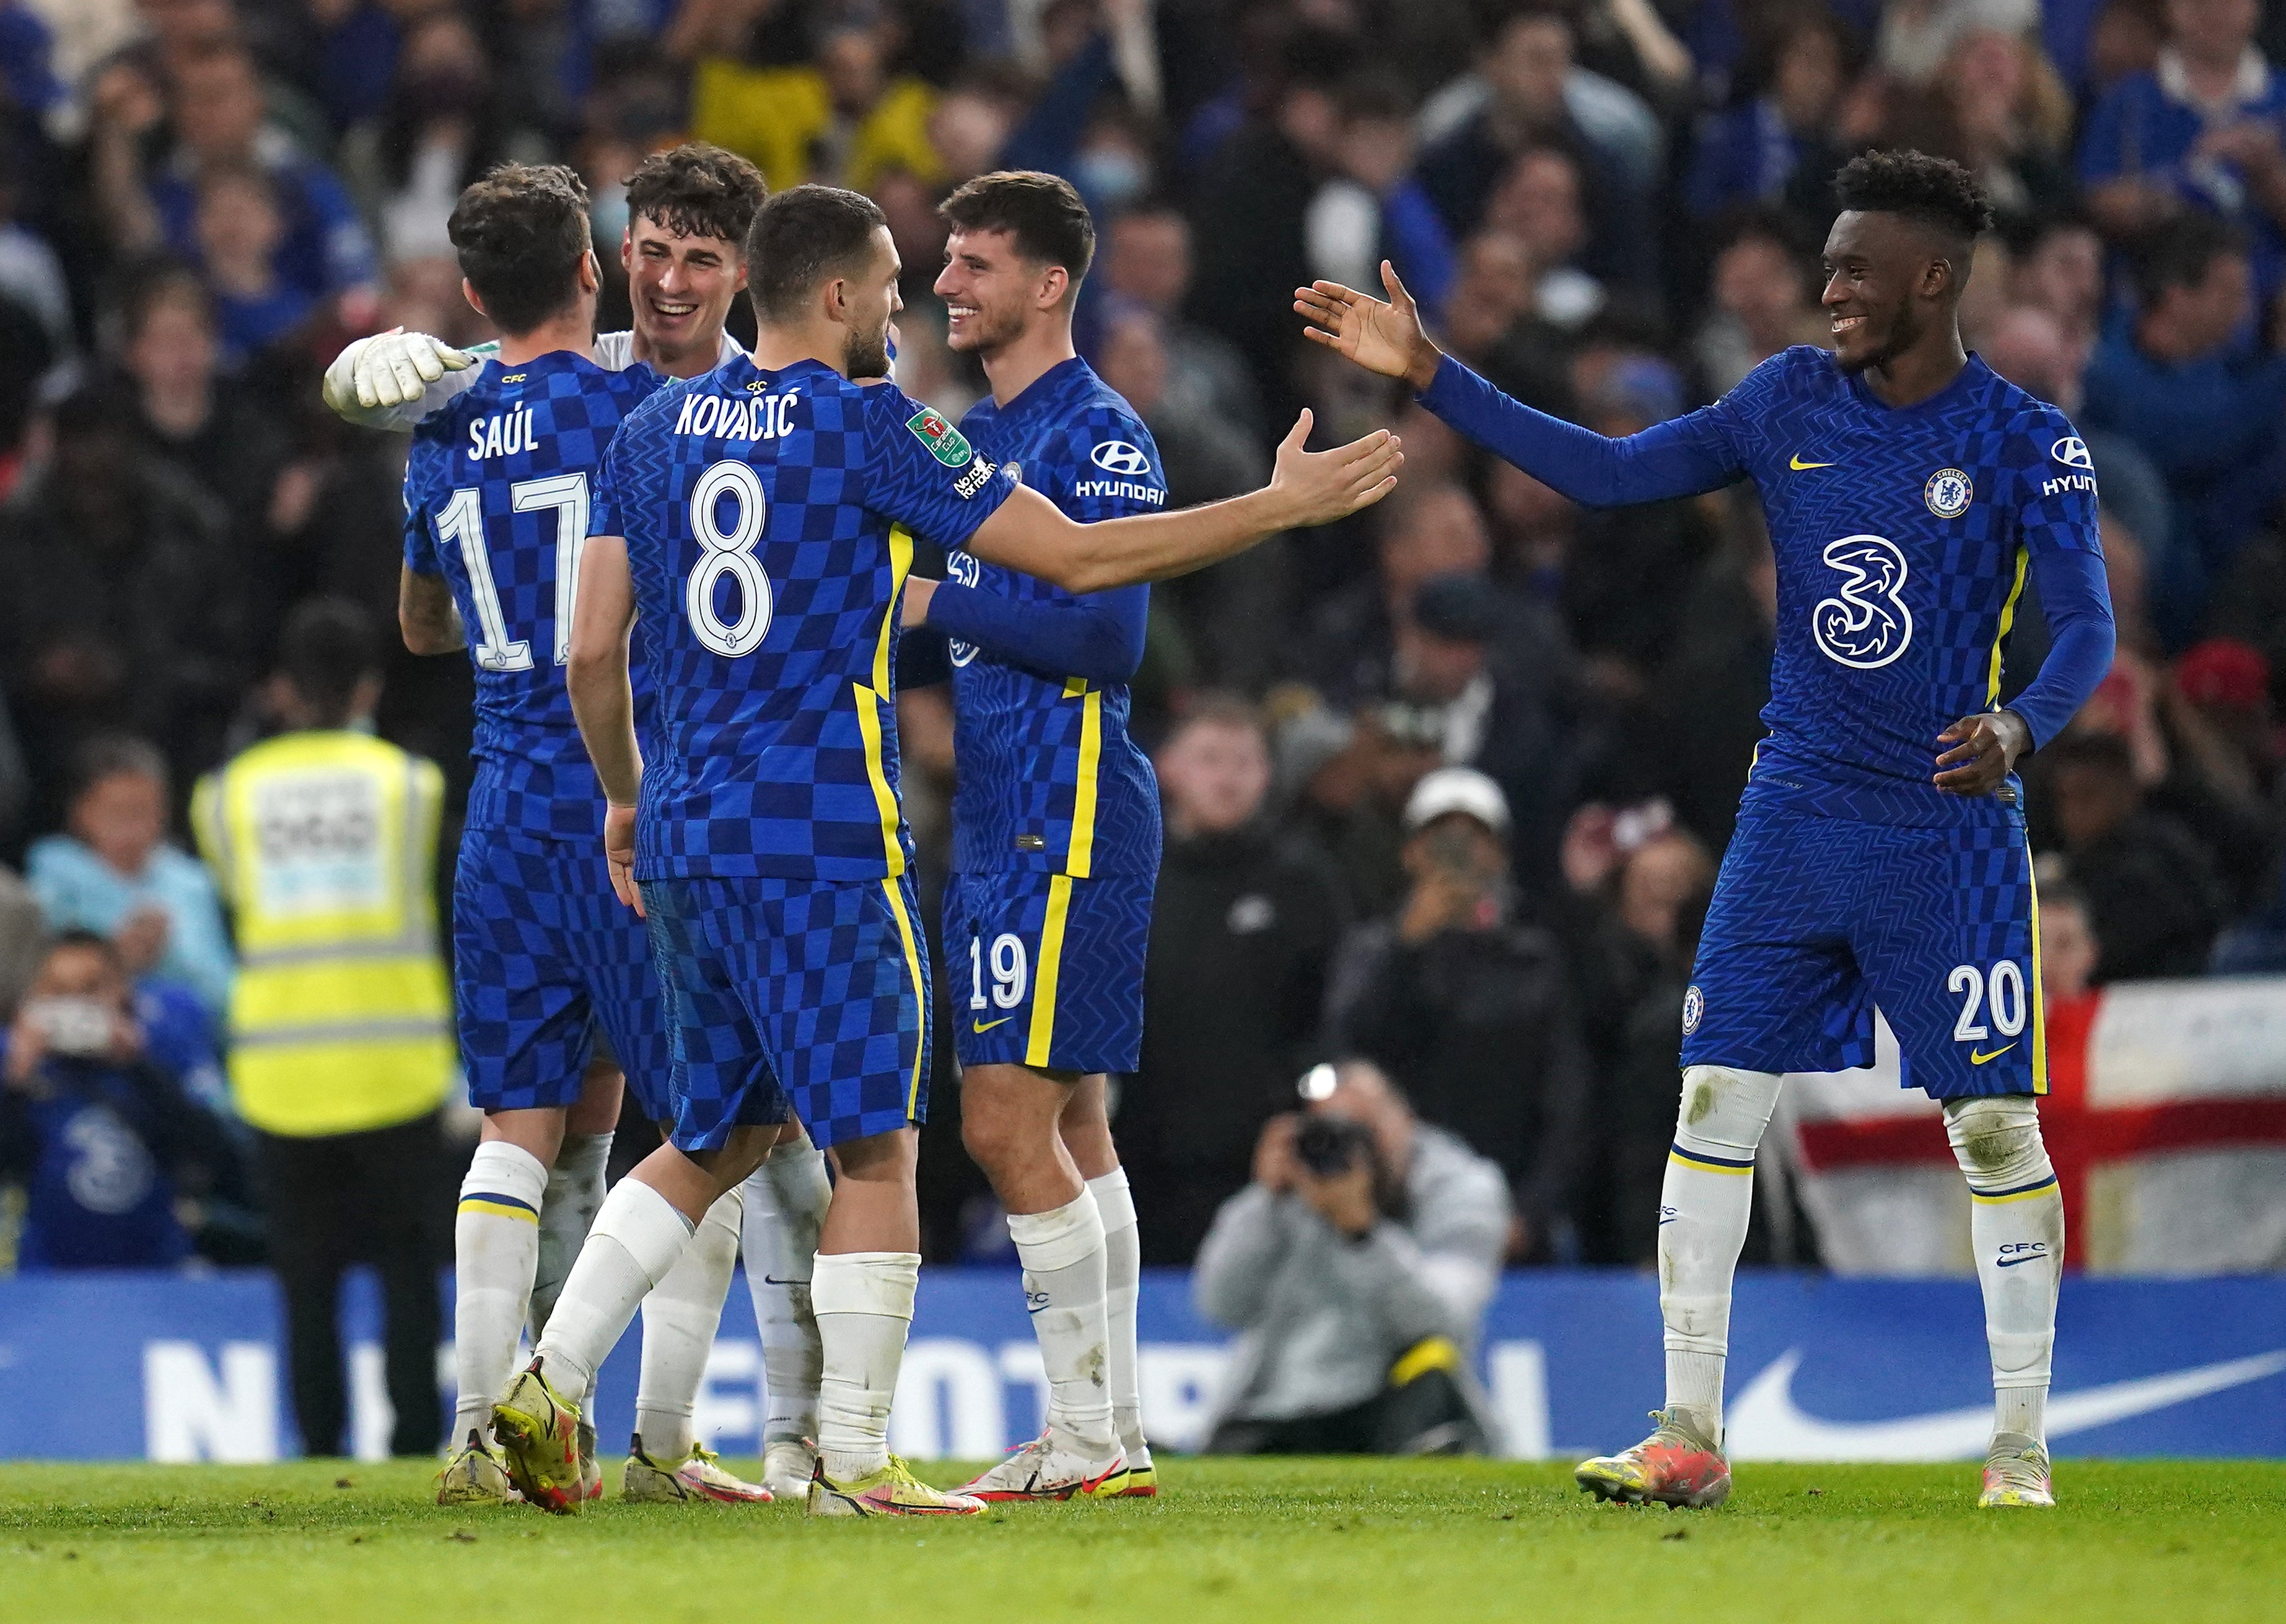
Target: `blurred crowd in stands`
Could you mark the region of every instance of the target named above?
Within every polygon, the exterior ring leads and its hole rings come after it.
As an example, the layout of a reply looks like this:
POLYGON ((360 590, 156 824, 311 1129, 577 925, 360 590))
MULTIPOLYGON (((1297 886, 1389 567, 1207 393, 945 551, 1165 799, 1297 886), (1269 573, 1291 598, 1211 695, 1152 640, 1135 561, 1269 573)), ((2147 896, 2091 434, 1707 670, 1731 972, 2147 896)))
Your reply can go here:
MULTIPOLYGON (((618 278, 622 177, 644 153, 696 136, 752 157, 776 188, 814 178, 863 188, 886 208, 908 268, 900 381, 956 417, 983 381, 943 345, 937 198, 989 168, 1042 168, 1075 180, 1103 239, 1081 312, 1084 351, 1150 423, 1178 504, 1246 489, 1302 405, 1333 438, 1393 422, 1408 441, 1405 486, 1382 508, 1158 591, 1135 713, 1169 808, 1141 1072, 1120 1082, 1118 1117, 1152 1262, 1187 1261, 1312 1064, 1359 1057, 1507 1175, 1512 1260, 1643 1261, 1673 1108, 1677 1013, 1698 926, 1759 731, 1777 599, 1760 509, 1744 489, 1620 512, 1583 511, 1303 343, 1289 290, 1319 276, 1369 288, 1391 258, 1457 354, 1522 399, 1616 435, 1708 401, 1784 346, 1821 341, 1818 259, 1834 166, 1871 145, 1911 145, 1960 159, 1999 205, 1960 313, 1970 343, 2003 374, 2073 414, 2094 460, 2121 643, 2117 667, 2070 731, 2026 765, 2036 846, 2081 898, 2094 981, 2286 969, 2277 702, 2286 688, 2286 17, 2248 0, 0 0, 0 848, 23 872, 0 894, 0 998, 35 987, 83 1012, 76 1033, 14 1027, 0 1084, 0 1177, 35 1187, 59 1134, 88 1139, 61 1167, 113 1204, 155 1202, 146 1261, 259 1255, 257 1207, 218 1072, 214 1020, 233 974, 231 936, 183 822, 193 781, 278 725, 273 654, 288 609, 327 594, 393 622, 405 440, 342 426, 319 406, 317 374, 346 339, 393 324, 477 341, 443 228, 457 191, 500 159, 556 158, 586 175, 605 274, 618 278), (105 1062, 74 1118, 43 1056, 70 1043, 105 1062)), ((466 660, 394 651, 374 725, 466 787, 470 686, 466 660)), ((922 1168, 930 1254, 978 1256, 1003 1231, 958 1142, 958 1090, 945 1058, 922 1168)), ((940 884, 953 764, 945 697, 920 690, 902 705, 908 810, 940 884)), ((2008 683, 2028 681, 2046 643, 2036 604, 2016 626, 2008 683)), ((624 286, 607 288, 603 325, 627 324, 624 286)))

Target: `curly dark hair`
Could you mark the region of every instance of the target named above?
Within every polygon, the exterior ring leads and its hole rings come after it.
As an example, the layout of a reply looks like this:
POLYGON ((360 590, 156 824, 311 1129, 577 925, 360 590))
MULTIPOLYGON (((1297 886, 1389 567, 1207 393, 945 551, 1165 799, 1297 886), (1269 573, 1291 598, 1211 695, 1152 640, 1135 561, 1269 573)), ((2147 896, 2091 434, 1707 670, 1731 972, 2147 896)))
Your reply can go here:
POLYGON ((742 247, 756 214, 769 193, 762 175, 752 162, 721 147, 702 142, 689 142, 645 158, 627 181, 626 198, 631 217, 642 217, 674 234, 719 238, 742 247))
POLYGON ((1995 214, 1990 197, 1977 179, 1956 162, 1912 149, 1865 152, 1849 162, 1836 175, 1833 185, 1837 201, 1843 210, 1895 214, 1969 242, 1995 226, 1995 214))
POLYGON ((525 334, 572 304, 579 296, 579 265, 590 248, 587 191, 577 173, 561 165, 532 166, 508 163, 495 168, 461 193, 446 226, 463 274, 483 302, 485 312, 504 334, 525 334))

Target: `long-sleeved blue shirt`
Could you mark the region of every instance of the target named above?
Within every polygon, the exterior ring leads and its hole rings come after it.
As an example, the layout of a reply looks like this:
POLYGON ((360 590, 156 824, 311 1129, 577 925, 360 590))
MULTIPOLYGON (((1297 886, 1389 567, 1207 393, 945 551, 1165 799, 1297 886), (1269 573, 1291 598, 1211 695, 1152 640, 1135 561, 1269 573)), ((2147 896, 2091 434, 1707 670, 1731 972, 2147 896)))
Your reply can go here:
MULTIPOLYGON (((956 549, 930 604, 926 626, 950 634, 958 784, 953 808, 953 868, 965 874, 1030 871, 1085 878, 1105 873, 1155 873, 1161 847, 1158 790, 1148 759, 1128 736, 1128 681, 1141 660, 1149 588, 1139 586, 1082 597, 956 549)), ((1163 508, 1166 487, 1155 445, 1140 417, 1077 357, 1053 367, 1004 406, 986 398, 964 417, 962 429, 981 454, 1020 469, 1021 479, 1078 522, 1093 522, 1163 508)))
MULTIPOLYGON (((1888 407, 1822 350, 1800 345, 1766 361, 1715 405, 1615 440, 1525 407, 1448 358, 1421 399, 1441 420, 1576 501, 1604 507, 1695 494, 1749 477, 1762 493, 1777 562, 1779 603, 1770 700, 1747 796, 1866 822, 1941 825, 2013 816, 2022 793, 2012 778, 2004 797, 1968 800, 1934 787, 1939 734, 1959 719, 1998 706, 2007 639, 2028 573, 2036 578, 2054 638, 2039 675, 2012 705, 2038 745, 2055 736, 2109 670, 2115 638, 2097 529, 2097 477, 2085 448, 2064 414, 1997 376, 1975 356, 1938 395, 1908 408, 1888 407)), ((1648 582, 1645 590, 1678 590, 1682 583, 1648 582)))

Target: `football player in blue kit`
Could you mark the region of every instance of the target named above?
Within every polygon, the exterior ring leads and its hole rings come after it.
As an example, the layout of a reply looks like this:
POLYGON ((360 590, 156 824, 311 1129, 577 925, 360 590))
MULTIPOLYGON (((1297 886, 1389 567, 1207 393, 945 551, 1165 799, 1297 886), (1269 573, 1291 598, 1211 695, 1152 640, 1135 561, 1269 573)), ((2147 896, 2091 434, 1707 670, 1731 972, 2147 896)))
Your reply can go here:
MULTIPOLYGON (((1149 587, 1139 585, 1083 596, 956 549, 943 582, 910 581, 903 620, 948 636, 958 779, 942 937, 960 1064, 963 1138, 1006 1210, 1050 1394, 1041 1435, 964 1487, 986 1501, 1155 1495, 1156 1481, 1139 1415, 1136 1313, 1140 1261, 1133 1201, 1109 1131, 1106 1075, 1139 1065, 1144 964, 1161 842, 1158 790, 1148 759, 1128 736, 1129 682, 1143 655, 1149 587)), ((1072 313, 1095 246, 1092 217, 1071 183, 1041 172, 998 172, 967 181, 939 209, 951 231, 935 291, 948 304, 950 347, 980 358, 993 391, 960 424, 980 456, 1020 468, 1023 483, 1081 523, 1161 510, 1167 496, 1155 443, 1140 418, 1075 351, 1072 313)))
MULTIPOLYGON (((667 380, 699 376, 744 351, 724 329, 732 302, 745 285, 745 236, 768 187, 752 162, 718 147, 692 141, 646 157, 625 183, 627 219, 619 243, 631 303, 631 329, 594 335, 591 358, 605 373, 647 372, 667 380)), ((763 1425, 765 1484, 778 1494, 805 1493, 813 1467, 820 1350, 808 1295, 810 1265, 830 1189, 823 1157, 797 1135, 774 1150, 745 1187, 743 1252, 767 1373, 768 1408, 763 1425)), ((478 382, 492 345, 460 352, 423 334, 397 332, 354 341, 327 374, 325 399, 344 420, 374 429, 412 429, 478 382)), ((599 1114, 610 1102, 601 1097, 575 1115, 553 1166, 542 1212, 533 1317, 544 1321, 604 1194, 603 1176, 616 1120, 599 1114)))
POLYGON ((2046 1083, 2033 877, 2015 761, 2062 729, 2109 668, 2115 637, 2098 534, 2096 478, 2086 448, 2061 412, 2005 382, 1961 345, 1956 309, 1991 206, 1975 180, 1951 161, 1895 151, 1862 155, 1840 170, 1823 295, 1833 349, 1797 346, 1767 360, 1715 405, 1615 441, 1529 410, 1436 350, 1396 276, 1383 266, 1391 304, 1326 282, 1296 292, 1314 338, 1372 370, 1405 380, 1451 426, 1573 500, 1599 506, 1669 499, 1753 478, 1767 513, 1779 581, 1777 642, 1765 726, 1683 1006, 1683 1102, 1663 1191, 1659 1242, 1667 1401, 1649 1439, 1578 1468, 1580 1484, 1603 1498, 1712 1506, 1729 1493, 1721 1408, 1732 1278, 1748 1221, 1753 1162, 1785 1073, 1869 1064, 1876 1005, 1898 1036, 1904 1082, 1939 1100, 1968 1189, 1997 1407, 1980 1505, 2053 1505, 2044 1422, 2063 1244, 2061 1204, 2034 1107, 2046 1083), (2035 583, 2053 637, 2038 675, 2002 709, 2006 646, 2027 579, 2035 583))
MULTIPOLYGON (((477 670, 476 768, 454 885, 455 1005, 471 1100, 485 1116, 456 1215, 455 1449, 438 1479, 442 1503, 502 1503, 510 1477, 492 1447, 491 1405, 508 1377, 528 1307, 537 1330, 551 1305, 535 1289, 544 1213, 579 1196, 550 1178, 568 1140, 607 1148, 626 1080, 651 1121, 669 1116, 666 1022, 644 932, 618 906, 596 846, 603 808, 562 679, 595 477, 620 421, 660 384, 650 367, 600 368, 590 346, 600 272, 589 247, 586 188, 570 169, 507 165, 467 189, 449 221, 470 300, 502 330, 501 346, 469 388, 421 424, 408 456, 400 619, 408 647, 422 654, 466 650, 477 670)), ((692 1408, 738 1250, 741 1205, 734 1192, 712 1211, 701 1235, 647 1301, 636 1431, 622 1484, 630 1500, 767 1502, 768 1493, 726 1472, 690 1431, 692 1408)), ((580 1438, 579 1499, 601 1494, 591 1429, 580 1438)), ((570 1215, 574 1245, 594 1207, 570 1215)))
POLYGON ((623 898, 644 912, 672 1011, 675 1132, 609 1195, 537 1351, 493 1413, 504 1447, 543 1486, 566 1480, 579 1396, 643 1295, 674 1264, 715 1200, 743 1179, 787 1117, 803 1120, 839 1169, 812 1283, 824 1357, 813 1515, 974 1515, 984 1502, 924 1486, 887 1452, 887 1424, 918 1281, 915 1125, 923 1116, 929 1001, 898 788, 895 696, 899 602, 912 556, 911 532, 1084 594, 1205 567, 1278 532, 1353 513, 1392 488, 1402 453, 1385 431, 1323 454, 1304 453, 1307 414, 1287 439, 1268 488, 1202 508, 1077 524, 885 379, 900 263, 881 209, 856 193, 807 185, 773 197, 758 213, 746 246, 759 332, 755 355, 663 391, 635 413, 611 446, 582 566, 567 675, 575 710, 608 800, 603 842, 623 898), (638 748, 627 644, 639 609, 659 716, 652 754, 638 748))

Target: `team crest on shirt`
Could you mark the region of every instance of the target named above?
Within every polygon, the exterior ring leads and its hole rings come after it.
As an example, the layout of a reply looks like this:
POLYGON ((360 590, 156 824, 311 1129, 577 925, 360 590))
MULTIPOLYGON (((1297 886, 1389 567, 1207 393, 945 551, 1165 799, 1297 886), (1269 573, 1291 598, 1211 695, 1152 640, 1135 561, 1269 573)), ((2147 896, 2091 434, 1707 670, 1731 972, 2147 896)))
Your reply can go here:
POLYGON ((1942 519, 1953 519, 1965 513, 1974 500, 1974 485, 1969 476, 1959 469, 1947 468, 1931 476, 1925 486, 1925 501, 1930 511, 1942 519))
POLYGON ((1704 997, 1699 985, 1693 984, 1687 988, 1683 999, 1682 1015, 1682 1029, 1686 1036, 1695 1033, 1704 1014, 1704 997))
POLYGON ((938 461, 950 468, 962 468, 973 459, 974 452, 966 438, 950 421, 932 409, 924 407, 908 420, 908 428, 929 450, 938 461))

